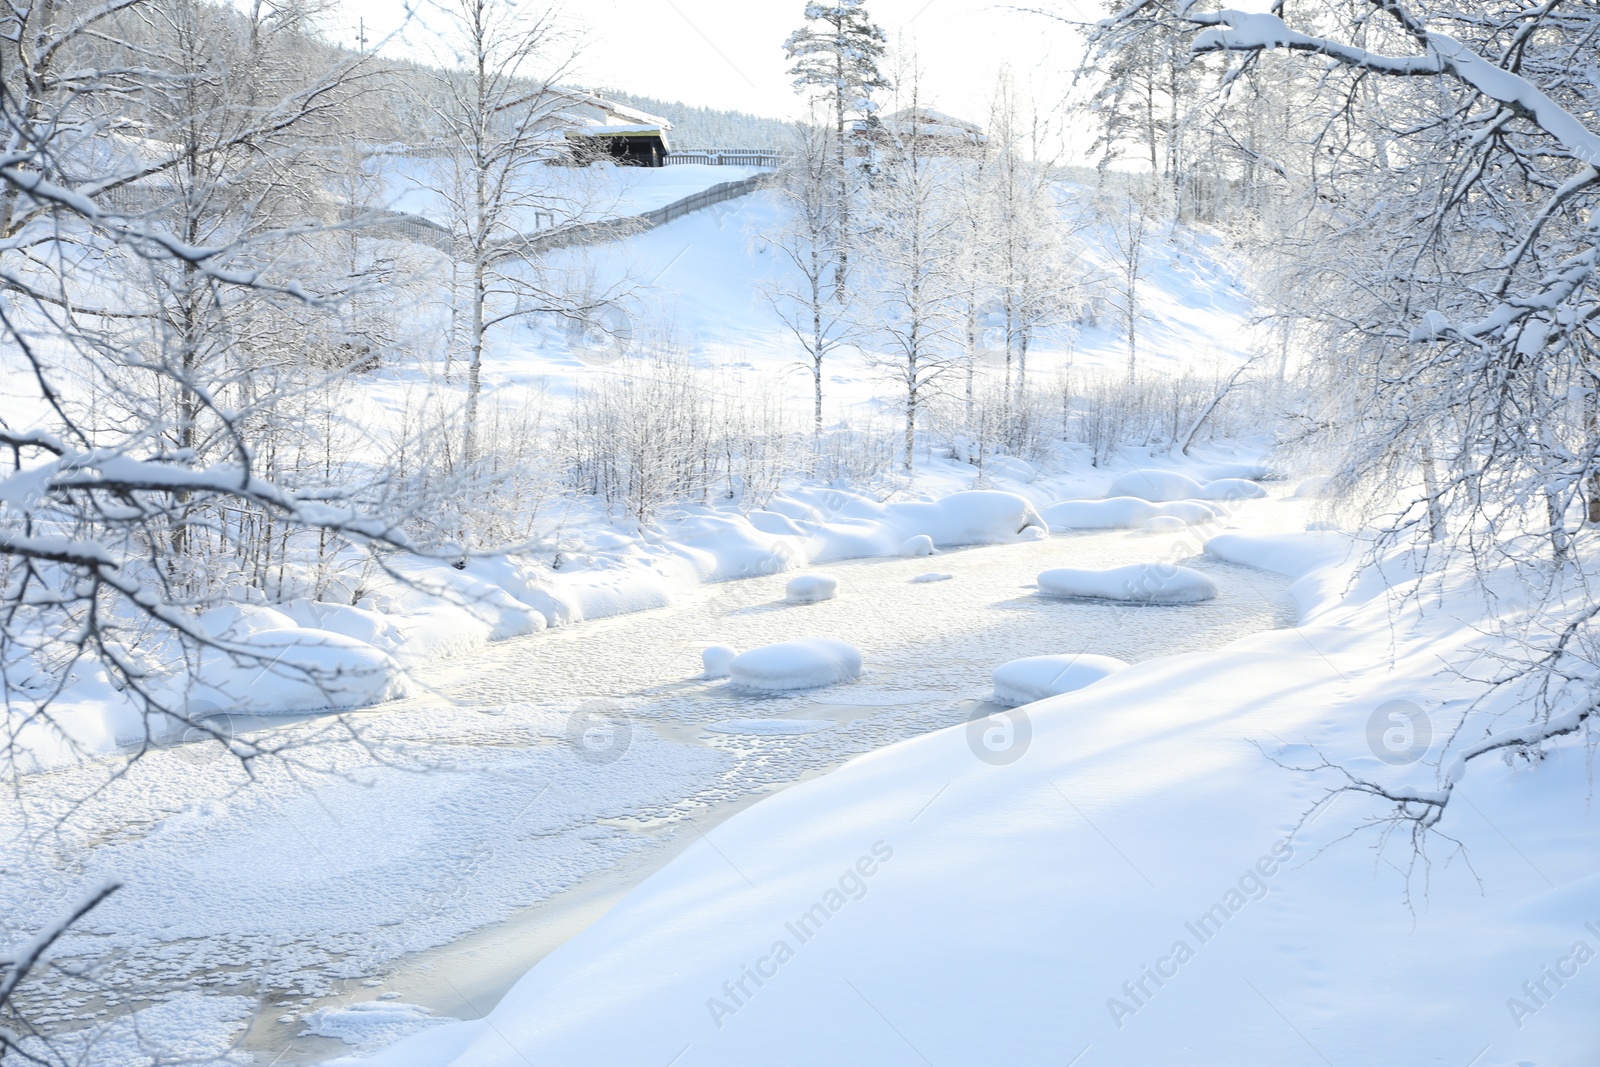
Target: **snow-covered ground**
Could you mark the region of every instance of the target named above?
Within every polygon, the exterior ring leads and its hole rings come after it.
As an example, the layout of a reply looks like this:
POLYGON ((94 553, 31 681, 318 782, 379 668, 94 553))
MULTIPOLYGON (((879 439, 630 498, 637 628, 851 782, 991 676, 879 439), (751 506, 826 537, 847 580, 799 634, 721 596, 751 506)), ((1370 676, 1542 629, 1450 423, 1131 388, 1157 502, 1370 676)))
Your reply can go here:
MULTIPOLYGON (((1061 536, 941 553, 936 561, 952 580, 918 584, 930 560, 898 556, 829 565, 839 594, 818 604, 786 604, 787 575, 679 587, 667 607, 534 633, 413 668, 414 697, 375 712, 284 726, 268 736, 291 747, 289 759, 258 764, 253 782, 208 743, 152 753, 86 803, 45 854, 11 845, 6 912, 21 924, 50 912, 82 882, 117 872, 128 886, 97 911, 64 952, 89 968, 89 978, 53 988, 51 1010, 63 1018, 160 999, 175 989, 200 987, 210 995, 192 1005, 220 1043, 239 1031, 239 1005, 261 1005, 244 1047, 265 1053, 263 1062, 307 1062, 343 1046, 319 1033, 391 1035, 426 1018, 420 1011, 335 1013, 387 993, 446 1015, 478 1016, 541 952, 503 958, 487 973, 469 959, 406 971, 407 961, 494 922, 538 923, 538 905, 627 871, 639 878, 736 806, 853 757, 986 711, 991 669, 1020 655, 1096 652, 1134 661, 1208 647, 1282 622, 1286 582, 1216 560, 1195 559, 1223 588, 1215 602, 1172 609, 1055 601, 1035 596, 1033 577, 1059 562, 1095 565, 1195 555, 1195 535, 1116 532, 1061 536), (773 698, 700 678, 700 649, 713 642, 743 649, 814 633, 833 636, 861 649, 867 671, 859 682, 773 698)), ((90 788, 95 767, 32 776, 22 787, 51 814, 90 788)), ((1303 526, 1304 504, 1262 500, 1239 509, 1247 528, 1303 526)))
POLYGON ((528 974, 485 1020, 435 1028, 376 1059, 384 1067, 541 1063, 814 1064, 841 1060, 879 1064, 1585 1064, 1600 1056, 1600 874, 1600 820, 1589 803, 1590 769, 1582 744, 1555 749, 1538 766, 1475 765, 1425 861, 1416 861, 1405 839, 1350 834, 1370 812, 1352 800, 1312 809, 1336 774, 1299 771, 1326 759, 1389 781, 1428 781, 1426 721, 1440 732, 1479 689, 1459 674, 1494 649, 1478 628, 1484 603, 1468 585, 1402 602, 1403 566, 1386 583, 1370 572, 1352 586, 1323 535, 1230 536, 1225 551, 1297 576, 1302 625, 1238 640, 1224 649, 1146 660, 1079 691, 1014 712, 1003 760, 971 726, 956 725, 887 747, 771 798, 723 823, 528 974), (1403 745, 1381 711, 1397 700, 1414 710, 1403 745))

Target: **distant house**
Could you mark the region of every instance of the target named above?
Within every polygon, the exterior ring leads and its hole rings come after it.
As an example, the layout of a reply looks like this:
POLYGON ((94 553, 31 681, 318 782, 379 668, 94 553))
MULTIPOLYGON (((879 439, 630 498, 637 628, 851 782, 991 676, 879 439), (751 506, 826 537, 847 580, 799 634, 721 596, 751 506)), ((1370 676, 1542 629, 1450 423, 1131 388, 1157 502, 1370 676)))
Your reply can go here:
POLYGON ((562 109, 566 124, 563 132, 576 157, 585 160, 608 157, 621 164, 654 167, 664 166, 671 149, 668 136, 673 127, 670 121, 603 98, 591 93, 573 90, 567 92, 567 102, 562 109))
POLYGON ((874 120, 857 120, 854 125, 859 155, 898 154, 909 151, 913 144, 919 154, 934 156, 964 156, 984 152, 988 143, 988 135, 981 125, 925 107, 906 108, 874 120))
POLYGON ((625 165, 663 167, 670 152, 671 122, 580 89, 548 86, 501 105, 502 122, 508 127, 521 126, 550 162, 586 162, 608 158, 625 165))

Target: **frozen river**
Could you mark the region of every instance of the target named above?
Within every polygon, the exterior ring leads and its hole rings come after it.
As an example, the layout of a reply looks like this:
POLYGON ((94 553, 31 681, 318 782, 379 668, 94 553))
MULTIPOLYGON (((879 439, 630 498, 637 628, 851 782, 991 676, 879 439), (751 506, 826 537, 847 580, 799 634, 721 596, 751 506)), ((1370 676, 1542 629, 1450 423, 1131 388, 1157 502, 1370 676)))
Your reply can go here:
MULTIPOLYGON (((871 559, 823 567, 841 583, 838 599, 804 607, 782 603, 786 575, 699 586, 666 608, 545 632, 446 659, 416 673, 422 695, 354 715, 281 726, 271 734, 286 754, 245 769, 202 746, 153 753, 91 798, 62 829, 45 835, 10 820, 5 856, 11 914, 40 917, 92 878, 115 873, 127 883, 69 943, 81 976, 53 975, 45 1010, 60 1019, 109 1018, 187 987, 206 992, 203 1021, 252 1020, 238 1041, 264 1064, 310 1063, 353 1049, 328 1034, 342 1032, 337 1008, 367 1002, 419 1005, 444 1016, 481 1017, 522 973, 719 820, 765 795, 881 746, 985 713, 989 671, 1007 659, 1086 651, 1134 661, 1207 649, 1293 620, 1283 578, 1201 557, 1194 535, 1109 532, 942 553, 927 559, 871 559), (858 682, 789 696, 756 696, 698 679, 700 649, 713 642, 742 649, 806 634, 841 638, 861 648, 868 670, 858 682), (1221 594, 1194 607, 1139 607, 1042 599, 1033 588, 1041 569, 1179 558, 1214 577, 1221 594), (950 574, 947 581, 912 583, 930 570, 950 574)), ((95 771, 81 770, 30 780, 25 786, 42 813, 87 790, 95 771)), ((1267 499, 1240 511, 1275 527, 1289 505, 1267 499)), ((380 1035, 384 1013, 372 1011, 366 1035, 380 1035)))

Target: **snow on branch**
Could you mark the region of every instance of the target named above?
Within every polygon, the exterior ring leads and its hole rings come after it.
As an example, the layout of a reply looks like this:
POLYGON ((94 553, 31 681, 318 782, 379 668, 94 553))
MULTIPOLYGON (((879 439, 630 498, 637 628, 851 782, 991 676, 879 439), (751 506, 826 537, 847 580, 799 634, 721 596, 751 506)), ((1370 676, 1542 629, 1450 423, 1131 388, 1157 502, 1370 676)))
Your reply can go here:
POLYGON ((1215 12, 1197 12, 1187 5, 1182 15, 1193 24, 1210 27, 1197 35, 1191 45, 1194 53, 1252 51, 1284 49, 1322 54, 1340 63, 1389 76, 1448 75, 1525 117, 1561 144, 1570 155, 1591 165, 1600 165, 1600 136, 1525 77, 1485 60, 1464 43, 1446 33, 1423 31, 1424 53, 1414 56, 1384 55, 1371 50, 1294 30, 1279 15, 1226 9, 1215 12))

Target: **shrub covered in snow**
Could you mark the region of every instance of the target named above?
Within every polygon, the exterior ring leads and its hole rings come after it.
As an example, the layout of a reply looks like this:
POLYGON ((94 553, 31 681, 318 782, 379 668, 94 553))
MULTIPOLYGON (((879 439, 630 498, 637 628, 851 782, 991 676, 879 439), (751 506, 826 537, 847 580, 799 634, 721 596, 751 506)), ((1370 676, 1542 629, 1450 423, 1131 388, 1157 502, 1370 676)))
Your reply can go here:
POLYGON ((1046 571, 1037 576, 1040 593, 1048 596, 1112 600, 1157 604, 1174 604, 1193 603, 1212 599, 1217 593, 1216 585, 1208 576, 1191 568, 1162 564, 1134 564, 1104 569, 1059 568, 1046 571))
POLYGON ((1016 706, 1081 689, 1128 665, 1125 661, 1109 656, 1088 654, 1025 657, 1005 663, 993 671, 993 702, 1007 706, 1016 706))
POLYGON ((786 588, 786 601, 792 604, 810 604, 832 599, 837 595, 838 581, 831 576, 820 574, 807 574, 795 577, 788 582, 786 588))
POLYGON ((742 688, 765 691, 784 691, 821 687, 855 679, 861 674, 862 662, 859 650, 844 641, 821 637, 806 637, 756 648, 736 656, 729 665, 731 683, 742 688))

